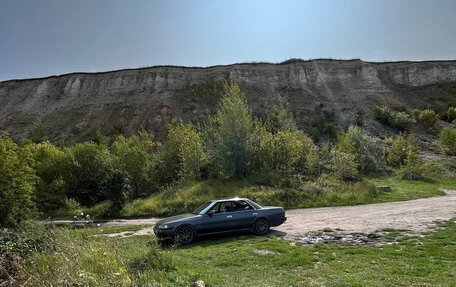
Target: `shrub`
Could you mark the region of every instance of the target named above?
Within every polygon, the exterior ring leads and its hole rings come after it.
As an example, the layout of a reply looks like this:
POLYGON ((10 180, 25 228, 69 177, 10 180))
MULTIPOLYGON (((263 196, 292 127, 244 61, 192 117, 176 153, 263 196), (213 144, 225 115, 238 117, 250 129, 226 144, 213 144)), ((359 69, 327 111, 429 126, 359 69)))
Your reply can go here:
POLYGON ((456 107, 449 107, 446 114, 447 114, 447 121, 451 123, 455 121, 456 119, 456 107))
POLYGON ((307 130, 308 134, 312 137, 312 139, 316 142, 320 141, 320 139, 326 139, 330 141, 335 141, 337 138, 337 131, 333 124, 324 118, 320 118, 315 120, 311 123, 311 125, 307 130))
POLYGON ((415 116, 418 122, 422 125, 427 128, 430 128, 434 126, 439 118, 437 113, 433 110, 429 109, 426 109, 422 110, 415 110, 415 116))
POLYGON ((329 156, 329 160, 330 161, 326 162, 328 171, 337 178, 344 180, 355 180, 358 176, 358 164, 355 155, 350 153, 343 152, 336 149, 332 149, 329 156))
POLYGON ((456 155, 456 128, 452 127, 447 127, 449 128, 443 128, 440 133, 439 138, 439 147, 442 152, 448 155, 456 155))
POLYGON ((390 145, 389 149, 387 153, 387 163, 391 166, 397 168, 405 166, 413 166, 417 164, 419 155, 419 149, 415 142, 414 138, 410 134, 409 136, 401 135, 395 136, 397 137, 387 139, 387 143, 390 145))
POLYGON ((277 177, 285 179, 298 174, 311 174, 317 162, 317 149, 310 138, 309 138, 300 131, 280 131, 275 135, 269 134, 264 137, 260 144, 260 151, 258 155, 258 161, 261 162, 261 169, 272 177, 277 177))
POLYGON ((377 171, 380 167, 378 161, 382 154, 382 150, 376 141, 371 137, 366 134, 361 128, 354 126, 350 126, 348 130, 344 133, 340 134, 337 145, 336 144, 336 149, 341 152, 350 154, 354 156, 360 172, 365 173, 372 171, 377 171))
POLYGON ((20 228, 13 230, 0 230, 0 281, 3 286, 22 286, 26 284, 19 284, 19 283, 23 278, 25 283, 28 277, 22 276, 21 272, 24 270, 24 259, 30 256, 35 252, 52 250, 54 237, 52 232, 42 223, 34 221, 25 221, 20 224, 20 228))
POLYGON ((251 146, 252 134, 254 130, 254 119, 247 104, 246 96, 237 84, 228 84, 226 83, 224 87, 224 94, 220 104, 219 110, 215 116, 210 118, 205 130, 205 136, 208 144, 210 160, 210 164, 214 169, 215 175, 232 176, 245 176, 250 173, 250 168, 252 163, 253 147, 251 146))
POLYGON ((32 218, 36 216, 36 206, 34 200, 36 176, 30 165, 30 161, 13 141, 9 138, 5 136, 0 136, 0 226, 15 226, 24 220, 32 218))
POLYGON ((414 121, 408 114, 403 111, 396 112, 391 110, 387 107, 375 107, 374 112, 376 120, 385 125, 388 125, 392 127, 402 131, 407 130, 414 121))

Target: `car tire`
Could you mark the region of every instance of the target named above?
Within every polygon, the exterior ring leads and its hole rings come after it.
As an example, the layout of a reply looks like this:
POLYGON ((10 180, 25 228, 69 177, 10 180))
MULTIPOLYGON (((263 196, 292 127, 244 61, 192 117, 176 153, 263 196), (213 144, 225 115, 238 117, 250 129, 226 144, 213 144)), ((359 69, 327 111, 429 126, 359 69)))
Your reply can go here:
POLYGON ((268 219, 266 218, 260 218, 255 221, 253 229, 256 235, 264 235, 268 233, 270 228, 270 223, 268 219))
POLYGON ((184 225, 184 226, 179 227, 174 234, 174 242, 177 244, 189 244, 189 243, 193 242, 196 237, 196 232, 193 227, 192 227, 188 225, 184 225))

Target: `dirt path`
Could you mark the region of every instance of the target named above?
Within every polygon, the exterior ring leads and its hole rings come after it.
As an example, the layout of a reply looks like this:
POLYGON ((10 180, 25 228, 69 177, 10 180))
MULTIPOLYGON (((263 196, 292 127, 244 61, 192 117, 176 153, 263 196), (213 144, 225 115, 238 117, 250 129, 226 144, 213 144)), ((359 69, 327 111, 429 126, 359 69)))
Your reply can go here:
MULTIPOLYGON (((310 232, 326 229, 338 230, 344 233, 360 233, 369 234, 384 229, 395 229, 408 230, 413 233, 419 233, 427 231, 430 228, 435 226, 436 221, 443 220, 448 220, 456 217, 456 191, 452 190, 444 190, 448 195, 407 201, 353 206, 299 209, 286 211, 288 219, 286 223, 278 227, 273 228, 276 233, 289 237, 296 238, 300 238, 310 232)), ((112 234, 109 236, 117 236, 140 235, 152 234, 152 226, 159 219, 155 218, 139 219, 114 220, 101 223, 104 226, 141 225, 152 225, 137 232, 127 232, 112 234)))

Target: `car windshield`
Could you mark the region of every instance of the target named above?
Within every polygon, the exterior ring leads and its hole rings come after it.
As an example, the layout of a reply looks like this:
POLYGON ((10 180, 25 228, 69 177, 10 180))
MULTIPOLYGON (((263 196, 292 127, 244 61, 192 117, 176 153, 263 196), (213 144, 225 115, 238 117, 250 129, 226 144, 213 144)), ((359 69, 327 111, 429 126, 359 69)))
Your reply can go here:
POLYGON ((211 202, 207 202, 205 203, 196 209, 191 213, 195 214, 199 214, 200 213, 211 204, 211 202))

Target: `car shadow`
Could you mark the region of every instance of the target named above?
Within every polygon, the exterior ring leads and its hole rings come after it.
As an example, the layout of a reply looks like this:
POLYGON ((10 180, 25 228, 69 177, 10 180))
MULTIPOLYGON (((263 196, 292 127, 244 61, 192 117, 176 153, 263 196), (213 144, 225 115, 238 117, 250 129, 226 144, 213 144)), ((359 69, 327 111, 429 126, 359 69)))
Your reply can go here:
POLYGON ((189 244, 183 245, 176 244, 171 240, 164 240, 160 241, 160 246, 163 248, 174 248, 185 249, 194 247, 198 246, 200 247, 211 246, 215 245, 222 244, 236 240, 247 240, 252 238, 261 237, 283 237, 287 234, 284 232, 271 229, 269 233, 265 235, 261 236, 256 235, 251 231, 237 231, 221 233, 204 235, 199 236, 195 241, 189 244))

